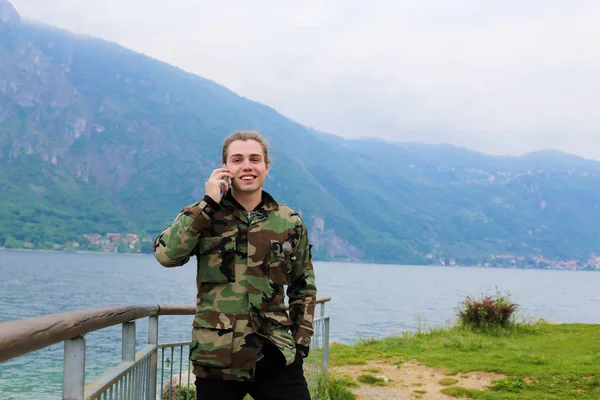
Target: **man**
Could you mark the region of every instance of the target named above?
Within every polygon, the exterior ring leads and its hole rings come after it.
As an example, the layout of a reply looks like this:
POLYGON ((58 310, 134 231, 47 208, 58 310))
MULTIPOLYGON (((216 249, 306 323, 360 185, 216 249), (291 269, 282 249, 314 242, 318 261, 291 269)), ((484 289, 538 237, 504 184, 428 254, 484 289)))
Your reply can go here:
POLYGON ((316 291, 311 252, 306 228, 300 216, 289 207, 279 204, 262 188, 270 166, 267 144, 258 132, 241 131, 230 135, 224 142, 222 152, 223 167, 214 170, 205 184, 206 194, 202 200, 183 209, 172 224, 157 237, 154 244, 154 256, 165 268, 186 264, 193 254, 197 259, 197 306, 192 332, 190 355, 196 377, 197 399, 242 400, 248 392, 255 400, 296 399, 310 399, 302 367, 312 338, 316 291), (285 291, 289 299, 289 315, 285 308, 285 291))

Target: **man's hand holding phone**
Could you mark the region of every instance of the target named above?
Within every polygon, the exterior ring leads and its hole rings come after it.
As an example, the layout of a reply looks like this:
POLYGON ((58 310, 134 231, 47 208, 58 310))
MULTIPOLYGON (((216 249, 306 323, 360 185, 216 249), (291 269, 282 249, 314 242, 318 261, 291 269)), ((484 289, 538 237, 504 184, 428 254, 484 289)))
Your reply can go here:
POLYGON ((212 198, 216 203, 220 203, 221 196, 222 194, 228 192, 231 182, 232 175, 226 167, 222 167, 214 170, 205 184, 206 195, 212 198))

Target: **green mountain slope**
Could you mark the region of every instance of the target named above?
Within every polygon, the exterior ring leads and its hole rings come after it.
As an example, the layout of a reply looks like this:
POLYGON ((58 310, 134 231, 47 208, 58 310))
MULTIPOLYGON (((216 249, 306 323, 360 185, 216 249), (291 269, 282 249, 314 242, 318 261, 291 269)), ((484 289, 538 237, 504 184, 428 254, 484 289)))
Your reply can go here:
POLYGON ((204 181, 212 169, 219 166, 221 140, 237 129, 258 129, 270 139, 275 160, 265 187, 279 200, 299 210, 309 227, 317 258, 403 263, 489 263, 503 265, 540 266, 540 258, 588 261, 593 252, 600 251, 600 241, 593 222, 600 216, 600 163, 557 152, 540 152, 521 157, 491 157, 455 147, 389 143, 377 140, 349 140, 308 129, 265 106, 242 97, 213 82, 101 40, 73 34, 42 25, 21 22, 2 0, 5 18, 0 18, 0 173, 0 245, 46 247, 67 241, 85 242, 83 234, 116 232, 155 236, 181 209, 204 195, 204 181))

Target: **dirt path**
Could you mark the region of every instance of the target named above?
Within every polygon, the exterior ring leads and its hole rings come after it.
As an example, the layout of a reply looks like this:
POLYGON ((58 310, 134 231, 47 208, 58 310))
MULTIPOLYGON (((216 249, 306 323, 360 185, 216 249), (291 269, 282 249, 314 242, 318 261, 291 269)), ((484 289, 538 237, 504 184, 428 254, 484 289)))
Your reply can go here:
POLYGON ((402 363, 396 363, 392 360, 372 361, 365 365, 335 367, 331 367, 330 371, 351 376, 361 387, 351 388, 352 392, 357 395, 357 400, 402 400, 409 399, 438 400, 456 399, 440 392, 440 390, 448 386, 459 386, 470 389, 483 389, 491 385, 494 380, 503 379, 502 375, 484 372, 471 372, 467 374, 458 374, 454 376, 449 376, 441 369, 423 366, 414 361, 410 361, 402 363), (358 381, 358 376, 368 374, 386 381, 384 386, 371 385, 358 381), (445 378, 451 378, 459 381, 451 385, 443 385, 438 382, 445 378))

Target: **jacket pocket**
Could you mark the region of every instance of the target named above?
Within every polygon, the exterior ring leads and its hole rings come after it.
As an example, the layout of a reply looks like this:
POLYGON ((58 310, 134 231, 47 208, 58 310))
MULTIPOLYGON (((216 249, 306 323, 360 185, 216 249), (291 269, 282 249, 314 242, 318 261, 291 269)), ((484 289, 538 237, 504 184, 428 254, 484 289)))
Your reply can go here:
POLYGON ((204 312, 196 315, 193 325, 192 340, 190 348, 190 359, 193 363, 204 366, 218 368, 225 368, 232 364, 232 359, 234 330, 236 315, 228 315, 217 312, 204 312))
POLYGON ((273 342, 282 352, 286 360, 286 365, 290 365, 295 358, 296 351, 296 347, 292 332, 293 328, 293 323, 288 314, 285 310, 281 311, 265 312, 264 315, 268 322, 269 330, 267 333, 273 342))
POLYGON ((235 281, 235 266, 236 244, 235 239, 231 237, 204 237, 200 239, 198 247, 198 277, 200 282, 205 283, 226 283, 235 281))
POLYGON ((292 255, 286 255, 283 249, 283 243, 276 240, 271 240, 271 253, 269 269, 269 279, 272 283, 284 285, 289 285, 290 281, 290 274, 292 270, 292 255))
POLYGON ((277 327, 291 327, 293 323, 287 311, 283 310, 278 310, 276 311, 268 311, 264 313, 264 317, 268 319, 271 325, 277 327))

